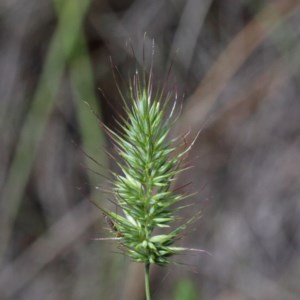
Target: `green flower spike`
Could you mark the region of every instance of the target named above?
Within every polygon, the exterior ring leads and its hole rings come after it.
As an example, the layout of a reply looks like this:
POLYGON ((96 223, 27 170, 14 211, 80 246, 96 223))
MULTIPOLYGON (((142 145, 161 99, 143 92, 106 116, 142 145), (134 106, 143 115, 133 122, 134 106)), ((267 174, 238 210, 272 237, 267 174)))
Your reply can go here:
POLYGON ((166 97, 163 88, 158 91, 154 91, 151 72, 147 83, 143 74, 142 84, 137 72, 129 86, 130 101, 128 105, 118 84, 117 86, 124 103, 124 107, 127 117, 121 125, 121 134, 106 127, 107 132, 114 142, 121 160, 118 164, 122 174, 114 174, 113 189, 116 202, 120 212, 118 213, 101 208, 104 214, 109 221, 114 237, 120 244, 122 251, 134 261, 144 263, 145 269, 146 297, 150 300, 149 283, 149 265, 154 264, 162 266, 168 265, 172 256, 186 250, 198 250, 172 246, 190 223, 200 216, 195 216, 182 225, 173 230, 169 229, 171 222, 175 220, 175 214, 180 208, 173 209, 172 206, 188 196, 175 193, 170 189, 176 175, 183 170, 181 164, 192 145, 178 153, 178 148, 182 148, 182 145, 176 145, 178 139, 169 141, 168 136, 171 127, 174 123, 174 114, 177 97, 169 93, 166 97), (167 105, 174 96, 174 106, 167 115, 167 105), (165 228, 169 233, 161 234, 154 234, 156 228, 165 228))

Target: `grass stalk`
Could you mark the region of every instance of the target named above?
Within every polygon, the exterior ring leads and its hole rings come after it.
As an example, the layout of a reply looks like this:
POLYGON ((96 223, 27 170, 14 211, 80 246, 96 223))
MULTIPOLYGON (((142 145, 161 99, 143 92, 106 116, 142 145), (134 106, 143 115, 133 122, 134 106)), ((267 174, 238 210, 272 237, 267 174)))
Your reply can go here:
POLYGON ((146 300, 151 300, 150 290, 149 277, 150 265, 151 264, 147 263, 145 265, 145 290, 146 300))
MULTIPOLYGON (((173 111, 176 104, 176 94, 173 94, 174 104, 168 107, 169 100, 171 100, 171 94, 153 86, 151 72, 147 81, 136 72, 129 85, 129 92, 121 96, 125 103, 124 110, 127 116, 117 132, 105 126, 107 133, 114 143, 117 154, 120 159, 118 163, 120 174, 113 173, 113 194, 119 209, 117 213, 100 207, 111 226, 111 231, 118 239, 121 250, 134 261, 143 263, 145 267, 145 294, 147 300, 151 299, 150 295, 149 272, 151 264, 166 266, 171 262, 170 258, 174 255, 190 249, 174 246, 175 242, 180 238, 182 233, 190 223, 197 219, 198 215, 193 216, 190 220, 172 229, 171 225, 177 218, 176 213, 185 206, 174 209, 174 205, 184 200, 188 196, 172 190, 171 186, 177 174, 185 170, 182 164, 193 143, 185 147, 179 142, 180 138, 169 140, 169 131, 176 120, 173 116, 173 111), (125 101, 128 96, 128 106, 125 101), (159 228, 161 234, 156 233, 159 228)), ((119 92, 121 91, 116 81, 119 92)))

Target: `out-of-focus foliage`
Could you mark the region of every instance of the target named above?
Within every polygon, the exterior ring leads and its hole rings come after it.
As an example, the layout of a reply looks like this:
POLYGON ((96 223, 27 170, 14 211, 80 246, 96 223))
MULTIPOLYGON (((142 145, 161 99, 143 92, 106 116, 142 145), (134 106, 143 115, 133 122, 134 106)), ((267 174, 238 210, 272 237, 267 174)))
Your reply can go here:
POLYGON ((200 299, 197 295, 197 293, 192 283, 192 282, 187 279, 183 279, 179 281, 176 287, 174 300, 200 300, 200 299))
POLYGON ((202 299, 280 299, 299 300, 300 250, 299 222, 300 218, 300 151, 299 52, 300 4, 297 0, 275 1, 189 0, 118 1, 112 0, 30 0, 22 1, 2 0, 0 4, 0 257, 0 299, 143 299, 143 271, 115 253, 119 249, 111 242, 93 242, 91 238, 106 235, 104 217, 89 203, 88 198, 112 210, 117 210, 106 191, 110 189, 105 166, 109 164, 118 172, 116 164, 105 154, 115 152, 108 139, 105 147, 100 122, 114 128, 122 111, 110 68, 109 55, 124 78, 143 63, 143 50, 148 62, 153 37, 156 43, 154 59, 154 85, 163 82, 172 61, 167 87, 185 95, 181 117, 173 135, 198 132, 205 125, 189 157, 194 168, 179 177, 173 189, 187 184, 183 192, 200 192, 190 201, 197 204, 186 210, 186 217, 202 208, 203 217, 184 238, 183 245, 210 250, 213 256, 189 254, 181 256, 161 283, 163 271, 154 267, 151 279, 156 299, 172 298, 171 287, 188 273, 202 299), (104 98, 97 87, 103 90, 104 98))

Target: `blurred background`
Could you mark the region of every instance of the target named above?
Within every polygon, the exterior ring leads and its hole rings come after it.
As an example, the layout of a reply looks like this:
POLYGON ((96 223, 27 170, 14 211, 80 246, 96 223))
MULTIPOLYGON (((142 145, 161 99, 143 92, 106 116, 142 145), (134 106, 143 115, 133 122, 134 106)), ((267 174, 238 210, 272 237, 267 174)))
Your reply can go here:
POLYGON ((95 242, 92 238, 109 236, 103 216, 89 199, 104 207, 111 206, 108 195, 98 188, 110 189, 107 169, 116 166, 106 152, 113 152, 111 143, 102 131, 101 122, 115 129, 117 115, 122 112, 122 104, 115 85, 109 57, 125 77, 143 64, 148 70, 152 54, 152 40, 155 39, 155 53, 153 57, 154 83, 166 82, 166 86, 182 95, 182 112, 172 134, 178 135, 190 132, 191 138, 203 129, 188 158, 194 167, 177 178, 177 186, 192 182, 184 191, 199 193, 191 198, 194 208, 185 210, 183 217, 190 217, 195 210, 203 210, 203 216, 186 234, 178 245, 209 250, 213 256, 190 252, 175 258, 173 264, 166 268, 152 268, 151 283, 153 299, 202 300, 273 299, 300 300, 300 99, 300 1, 208 0, 122 0, 1 0, 0 5, 0 292, 0 298, 21 300, 104 299, 138 300, 144 297, 143 267, 123 257, 114 241, 95 242))

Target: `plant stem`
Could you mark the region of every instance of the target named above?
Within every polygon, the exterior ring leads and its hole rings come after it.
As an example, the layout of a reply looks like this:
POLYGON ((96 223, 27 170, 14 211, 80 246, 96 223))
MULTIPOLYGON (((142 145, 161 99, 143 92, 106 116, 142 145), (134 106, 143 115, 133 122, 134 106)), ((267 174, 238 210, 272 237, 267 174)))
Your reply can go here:
POLYGON ((149 279, 149 275, 150 265, 151 264, 147 263, 145 265, 145 288, 146 300, 151 300, 150 292, 149 279))

